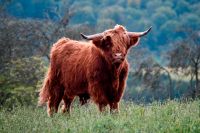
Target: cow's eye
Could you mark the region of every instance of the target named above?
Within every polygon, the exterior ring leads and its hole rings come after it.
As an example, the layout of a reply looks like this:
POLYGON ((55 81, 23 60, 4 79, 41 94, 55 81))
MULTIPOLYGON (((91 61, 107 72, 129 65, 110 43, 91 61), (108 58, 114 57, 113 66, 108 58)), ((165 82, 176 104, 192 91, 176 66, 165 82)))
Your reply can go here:
POLYGON ((112 46, 108 45, 107 44, 106 48, 110 48, 112 46))
POLYGON ((112 45, 113 44, 106 43, 108 44, 104 44, 103 48, 104 50, 108 50, 111 49, 112 45))

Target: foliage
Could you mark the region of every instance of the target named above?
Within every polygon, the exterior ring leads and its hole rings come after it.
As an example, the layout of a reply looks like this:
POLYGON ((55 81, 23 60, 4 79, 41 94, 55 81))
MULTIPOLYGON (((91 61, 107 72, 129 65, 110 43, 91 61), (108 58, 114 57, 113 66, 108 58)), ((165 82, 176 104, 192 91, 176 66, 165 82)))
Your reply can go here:
POLYGON ((0 93, 1 97, 0 102, 0 107, 4 106, 5 107, 12 108, 12 106, 19 105, 34 105, 36 104, 37 92, 38 88, 37 84, 43 79, 45 71, 46 71, 45 68, 44 61, 41 60, 41 58, 35 57, 32 57, 28 58, 20 58, 15 60, 11 60, 4 69, 4 72, 1 73, 0 78, 0 93))
POLYGON ((158 133, 169 132, 178 133, 182 132, 184 133, 188 132, 192 133, 196 133, 200 131, 200 101, 198 100, 193 102, 189 101, 184 102, 174 101, 167 101, 163 103, 155 102, 151 104, 147 105, 138 105, 131 102, 122 102, 121 107, 121 112, 118 114, 111 114, 107 112, 99 113, 97 109, 94 105, 82 106, 81 107, 75 104, 72 112, 70 116, 66 115, 63 115, 59 113, 54 115, 53 118, 49 118, 46 113, 46 109, 35 107, 15 107, 13 111, 9 112, 4 109, 0 110, 0 132, 5 133, 10 132, 8 133, 35 132, 53 132, 86 133, 106 133, 111 132, 116 133, 120 133, 127 132, 125 133, 140 132, 154 132, 158 133))
POLYGON ((170 73, 168 69, 157 62, 150 51, 146 49, 142 48, 136 48, 130 52, 128 59, 131 65, 131 69, 129 73, 129 77, 127 83, 127 89, 124 98, 129 100, 131 99, 138 102, 138 101, 145 102, 151 102, 154 100, 162 100, 170 98, 171 99, 175 98, 173 82, 171 77, 172 73, 170 73))
POLYGON ((180 28, 184 28, 188 27, 194 30, 199 29, 200 21, 200 13, 199 6, 200 2, 197 0, 181 0, 177 1, 155 0, 148 1, 144 0, 118 0, 117 2, 112 0, 106 1, 100 1, 88 0, 84 1, 80 0, 71 1, 73 0, 64 1, 60 0, 42 1, 37 1, 32 0, 28 2, 25 0, 14 0, 9 3, 6 7, 6 11, 7 11, 14 16, 21 18, 25 18, 29 17, 34 18, 45 19, 47 18, 54 21, 59 21, 65 13, 70 14, 70 19, 68 19, 70 25, 81 24, 85 23, 86 24, 93 25, 94 27, 98 27, 98 31, 104 31, 106 27, 112 28, 113 25, 117 24, 121 24, 126 26, 128 30, 135 31, 141 31, 153 24, 153 29, 152 33, 148 37, 144 44, 146 46, 153 50, 157 50, 158 52, 159 47, 157 46, 166 45, 172 41, 176 41, 184 38, 185 36, 180 32, 176 32, 180 28))
POLYGON ((173 68, 176 72, 178 75, 180 70, 183 75, 190 76, 190 83, 191 81, 190 89, 194 91, 193 92, 196 97, 200 96, 200 92, 199 77, 200 59, 200 49, 199 33, 194 32, 190 31, 189 37, 185 39, 177 44, 176 43, 176 47, 168 52, 169 63, 169 67, 173 68), (195 81, 195 86, 194 88, 192 82, 195 81))

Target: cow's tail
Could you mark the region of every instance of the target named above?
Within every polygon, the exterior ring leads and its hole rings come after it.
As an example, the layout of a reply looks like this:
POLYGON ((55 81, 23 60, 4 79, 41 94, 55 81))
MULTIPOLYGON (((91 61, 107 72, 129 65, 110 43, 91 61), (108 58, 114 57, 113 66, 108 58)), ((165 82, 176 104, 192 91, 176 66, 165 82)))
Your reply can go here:
POLYGON ((41 89, 40 88, 39 96, 38 105, 40 106, 45 104, 48 100, 50 96, 50 91, 51 87, 50 83, 51 85, 50 81, 51 83, 50 76, 50 70, 49 70, 43 83, 43 85, 41 89))

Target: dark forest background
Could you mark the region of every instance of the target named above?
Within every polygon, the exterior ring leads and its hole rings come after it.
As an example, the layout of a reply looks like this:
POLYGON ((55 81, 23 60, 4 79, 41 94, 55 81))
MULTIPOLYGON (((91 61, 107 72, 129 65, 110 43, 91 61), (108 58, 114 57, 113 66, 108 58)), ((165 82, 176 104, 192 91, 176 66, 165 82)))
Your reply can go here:
POLYGON ((109 28, 113 28, 116 24, 120 24, 124 26, 130 31, 143 31, 153 25, 151 33, 141 39, 140 45, 130 50, 128 59, 130 64, 130 71, 126 91, 123 98, 126 100, 132 100, 139 103, 147 103, 156 100, 163 101, 169 99, 186 99, 190 98, 194 99, 200 96, 199 70, 200 64, 200 4, 199 0, 152 0, 150 1, 142 0, 52 0, 44 1, 38 0, 0 0, 0 106, 11 107, 18 105, 37 105, 38 90, 39 90, 49 63, 49 51, 53 43, 63 36, 68 37, 72 39, 81 40, 80 33, 90 34, 104 31, 109 28))

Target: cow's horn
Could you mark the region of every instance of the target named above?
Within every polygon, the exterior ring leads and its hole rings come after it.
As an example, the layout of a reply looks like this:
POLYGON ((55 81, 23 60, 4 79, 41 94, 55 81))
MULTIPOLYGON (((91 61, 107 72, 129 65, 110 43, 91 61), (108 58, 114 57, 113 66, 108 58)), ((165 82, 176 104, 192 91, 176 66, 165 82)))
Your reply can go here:
POLYGON ((147 34, 149 33, 147 32, 151 32, 150 31, 152 27, 152 25, 149 29, 143 32, 128 32, 129 37, 141 37, 147 34))
POLYGON ((87 40, 97 40, 102 38, 103 36, 103 34, 101 33, 90 35, 85 35, 82 33, 80 33, 83 38, 87 40))

